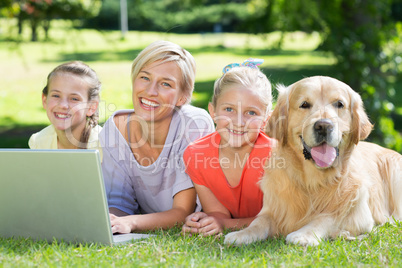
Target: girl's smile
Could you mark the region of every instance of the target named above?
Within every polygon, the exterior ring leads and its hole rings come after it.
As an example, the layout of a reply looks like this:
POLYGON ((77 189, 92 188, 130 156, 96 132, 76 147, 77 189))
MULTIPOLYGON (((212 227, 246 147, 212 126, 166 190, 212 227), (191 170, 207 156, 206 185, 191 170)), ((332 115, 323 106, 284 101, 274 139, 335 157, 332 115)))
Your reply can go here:
POLYGON ((55 117, 58 119, 67 119, 71 117, 71 115, 67 114, 58 113, 54 113, 55 117))
POLYGON ((42 96, 42 101, 44 109, 46 109, 47 115, 50 121, 57 131, 65 131, 67 130, 78 140, 86 124, 86 117, 92 115, 96 109, 88 100, 88 85, 85 79, 73 74, 67 73, 60 73, 50 78, 48 85, 48 94, 42 96))
POLYGON ((244 133, 248 133, 244 131, 240 131, 229 129, 228 130, 229 132, 234 135, 239 135, 240 136, 246 134, 244 133))

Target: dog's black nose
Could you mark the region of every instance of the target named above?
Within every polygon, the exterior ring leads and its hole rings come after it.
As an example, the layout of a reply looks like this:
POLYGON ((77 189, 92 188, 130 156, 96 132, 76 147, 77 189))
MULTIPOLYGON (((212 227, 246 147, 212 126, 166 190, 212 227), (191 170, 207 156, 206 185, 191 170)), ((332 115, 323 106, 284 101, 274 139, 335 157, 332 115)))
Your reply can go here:
POLYGON ((334 126, 331 120, 327 119, 320 119, 314 124, 314 128, 316 132, 316 133, 322 136, 326 136, 327 133, 332 131, 334 126))

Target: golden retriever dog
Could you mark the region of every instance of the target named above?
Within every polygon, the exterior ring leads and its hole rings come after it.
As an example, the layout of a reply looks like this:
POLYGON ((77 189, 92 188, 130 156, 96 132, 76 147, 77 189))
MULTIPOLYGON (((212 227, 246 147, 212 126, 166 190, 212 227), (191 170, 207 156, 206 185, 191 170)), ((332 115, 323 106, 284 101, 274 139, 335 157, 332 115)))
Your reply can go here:
POLYGON ((254 221, 245 229, 227 234, 224 243, 229 244, 247 244, 270 237, 280 235, 286 236, 286 242, 304 245, 317 245, 322 239, 343 236, 353 237, 371 231, 374 225, 402 219, 402 156, 398 153, 371 143, 359 141, 366 139, 373 128, 364 110, 361 97, 346 84, 331 77, 316 76, 303 79, 286 88, 280 86, 278 101, 267 126, 267 134, 279 141, 269 161, 282 164, 271 165, 267 163, 264 175, 260 183, 264 196, 262 209, 254 221))

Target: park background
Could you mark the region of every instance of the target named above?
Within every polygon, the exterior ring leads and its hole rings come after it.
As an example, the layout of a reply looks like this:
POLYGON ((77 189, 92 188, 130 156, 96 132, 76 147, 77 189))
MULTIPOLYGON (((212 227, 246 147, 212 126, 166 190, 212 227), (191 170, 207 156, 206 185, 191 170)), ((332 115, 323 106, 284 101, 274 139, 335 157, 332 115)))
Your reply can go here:
MULTIPOLYGON (((402 0, 269 0, 128 0, 123 11, 127 11, 127 30, 121 17, 120 4, 126 1, 109 0, 0 0, 0 148, 26 148, 29 136, 49 124, 41 103, 41 91, 45 84, 48 73, 58 64, 72 60, 82 60, 96 70, 102 82, 101 125, 116 110, 132 107, 130 74, 131 62, 141 50, 151 42, 162 39, 177 43, 192 53, 197 61, 196 85, 192 103, 205 109, 211 96, 214 80, 221 75, 223 66, 233 62, 241 62, 250 57, 265 59, 261 68, 274 85, 281 83, 287 85, 311 75, 328 75, 344 81, 361 94, 371 120, 376 127, 368 140, 402 152, 402 110, 402 0)), ((99 245, 70 245, 59 243, 34 242, 28 239, 0 239, 0 267, 104 266, 213 267, 272 267, 287 266, 398 267, 402 261, 401 252, 402 238, 401 223, 380 227, 363 237, 349 242, 341 238, 331 241, 325 241, 314 249, 285 244, 285 238, 270 239, 239 248, 224 246, 222 237, 180 237, 180 228, 155 232, 158 237, 121 247, 107 247, 99 245)))
POLYGON ((41 104, 41 89, 45 86, 47 74, 60 63, 72 60, 82 60, 96 70, 103 84, 101 110, 101 125, 116 109, 131 108, 130 64, 140 50, 153 41, 163 39, 177 43, 193 53, 197 63, 197 74, 193 104, 205 109, 211 96, 214 80, 220 76, 222 67, 231 62, 241 62, 250 57, 265 59, 262 69, 274 85, 281 83, 288 85, 308 76, 317 75, 328 75, 345 82, 361 94, 371 120, 375 126, 369 140, 389 148, 402 152, 402 42, 402 0, 331 1, 317 0, 272 1, 264 0, 143 0, 0 0, 0 147, 25 148, 29 135, 49 124, 41 104))

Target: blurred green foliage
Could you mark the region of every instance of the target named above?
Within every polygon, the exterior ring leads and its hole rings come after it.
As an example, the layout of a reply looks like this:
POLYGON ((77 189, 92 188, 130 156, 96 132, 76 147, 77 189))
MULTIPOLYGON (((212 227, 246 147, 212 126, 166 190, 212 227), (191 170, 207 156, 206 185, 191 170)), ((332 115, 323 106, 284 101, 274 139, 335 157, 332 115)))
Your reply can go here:
POLYGON ((375 142, 400 151, 402 150, 402 136, 395 128, 394 122, 391 118, 395 113, 395 91, 394 82, 399 78, 402 68, 402 0, 335 0, 331 1, 321 0, 294 0, 291 5, 285 0, 268 1, 258 0, 251 0, 250 3, 254 8, 256 14, 246 25, 251 32, 261 33, 279 30, 283 32, 301 30, 307 32, 316 31, 320 32, 323 42, 319 49, 331 52, 337 60, 335 67, 336 72, 334 76, 348 84, 361 95, 371 120, 375 125, 374 132, 370 135, 370 139, 375 142))
MULTIPOLYGON (((395 92, 402 89, 396 87, 394 82, 401 79, 402 53, 402 0, 296 0, 290 1, 282 0, 139 0, 128 1, 129 28, 133 30, 171 32, 177 33, 234 31, 260 34, 264 35, 273 31, 290 32, 294 31, 319 32, 323 41, 319 49, 330 52, 337 59, 333 76, 345 82, 361 94, 370 117, 376 128, 370 137, 375 142, 400 151, 402 150, 402 137, 395 128, 396 106, 395 92)), ((21 19, 30 20, 32 25, 36 25, 34 18, 38 18, 44 28, 50 28, 50 19, 61 17, 73 19, 84 17, 82 26, 100 29, 119 29, 119 20, 120 0, 110 0, 0 0, 0 7, 4 17, 4 10, 15 13, 15 4, 19 2, 21 19), (54 13, 49 13, 50 7, 62 6, 54 13), (35 13, 26 8, 27 4, 42 13, 35 13), (92 16, 98 13, 101 1, 103 5, 98 16, 92 16), (23 17, 24 12, 29 16, 23 17)), ((279 39, 276 46, 278 50, 282 47, 283 39, 279 39)))
POLYGON ((360 93, 365 104, 366 109, 371 119, 376 125, 371 136, 373 141, 398 150, 402 149, 402 137, 395 129, 394 123, 390 117, 394 111, 394 106, 395 89, 392 83, 402 69, 401 61, 402 49, 402 24, 392 17, 392 0, 367 0, 363 1, 355 0, 340 0, 321 4, 322 19, 325 19, 326 37, 323 48, 333 53, 338 62, 336 66, 338 70, 340 79, 347 83, 353 88, 360 93))
POLYGON ((37 32, 39 27, 44 28, 46 39, 49 39, 48 33, 51 25, 51 20, 56 19, 68 19, 72 20, 76 19, 87 18, 97 15, 101 7, 102 0, 0 0, 0 15, 6 17, 13 18, 17 18, 18 22, 18 33, 20 37, 23 31, 24 21, 28 21, 31 29, 31 41, 38 41, 38 36, 37 32))
MULTIPOLYGON (((180 0, 149 0, 145 1, 135 0, 133 1, 128 1, 128 22, 130 30, 171 32, 178 33, 211 32, 215 30, 222 31, 234 31, 239 30, 241 26, 252 14, 247 7, 247 1, 237 1, 191 0, 184 1, 180 0)), ((119 1, 113 0, 104 0, 99 16, 85 20, 84 27, 89 27, 105 29, 119 29, 120 25, 120 5, 119 1)))

